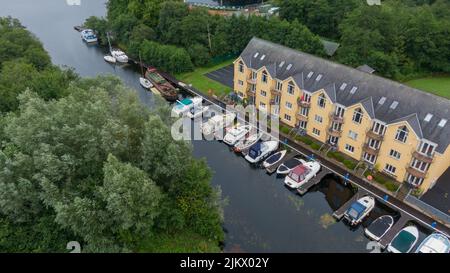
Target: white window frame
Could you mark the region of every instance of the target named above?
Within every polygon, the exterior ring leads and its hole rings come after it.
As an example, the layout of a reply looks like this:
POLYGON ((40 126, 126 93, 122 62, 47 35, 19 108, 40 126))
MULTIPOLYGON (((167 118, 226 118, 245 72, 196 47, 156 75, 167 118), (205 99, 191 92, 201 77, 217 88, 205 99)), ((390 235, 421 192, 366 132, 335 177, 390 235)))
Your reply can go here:
POLYGON ((396 167, 390 164, 386 163, 385 168, 384 166, 384 171, 388 173, 388 174, 395 175, 396 169, 396 167))
POLYGON ((347 152, 354 153, 355 147, 347 143, 346 143, 344 148, 347 152))
POLYGON ((397 160, 400 160, 401 156, 401 153, 396 150, 392 149, 390 149, 389 154, 390 157, 397 160))
POLYGON ((317 136, 320 136, 320 130, 316 129, 318 128, 313 128, 312 131, 313 134, 317 136))
POLYGON ((396 140, 403 143, 406 143, 409 133, 409 129, 405 126, 400 126, 397 130, 396 132, 395 139, 396 140), (404 133, 404 137, 403 139, 399 139, 400 136, 402 132, 404 133), (407 130, 402 130, 405 129, 407 130))
POLYGON ((363 112, 361 108, 356 108, 353 113, 352 120, 354 123, 361 124, 364 116, 363 112), (359 117, 359 120, 357 120, 357 117, 359 117), (359 110, 361 111, 356 111, 359 110))

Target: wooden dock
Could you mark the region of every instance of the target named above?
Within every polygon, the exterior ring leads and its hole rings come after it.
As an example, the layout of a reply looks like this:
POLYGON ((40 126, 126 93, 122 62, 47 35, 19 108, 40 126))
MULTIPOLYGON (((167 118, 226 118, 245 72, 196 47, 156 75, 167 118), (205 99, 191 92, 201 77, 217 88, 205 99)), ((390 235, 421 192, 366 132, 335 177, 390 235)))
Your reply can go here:
POLYGON ((319 183, 323 178, 325 176, 329 174, 331 174, 321 170, 316 176, 311 179, 306 183, 300 186, 297 190, 297 191, 300 195, 304 195, 311 187, 319 183))
POLYGON ((360 188, 357 193, 354 194, 352 198, 351 198, 343 205, 333 213, 333 215, 336 219, 341 220, 343 217, 345 213, 351 205, 353 203, 359 199, 360 198, 367 194, 366 191, 365 191, 360 188))
POLYGON ((268 174, 273 174, 282 163, 295 157, 295 156, 299 156, 299 154, 291 152, 290 152, 285 155, 285 157, 281 161, 265 169, 268 174))
POLYGON ((402 229, 405 227, 405 226, 412 218, 402 213, 400 217, 397 221, 391 228, 381 239, 379 242, 382 248, 386 248, 393 239, 396 234, 402 229))

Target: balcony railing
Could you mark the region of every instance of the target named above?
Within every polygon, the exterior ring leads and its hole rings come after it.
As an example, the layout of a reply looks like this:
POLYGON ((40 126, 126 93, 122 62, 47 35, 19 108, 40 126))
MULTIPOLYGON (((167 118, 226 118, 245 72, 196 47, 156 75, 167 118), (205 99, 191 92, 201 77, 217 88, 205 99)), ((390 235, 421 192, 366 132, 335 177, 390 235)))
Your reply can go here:
POLYGON ((366 131, 366 136, 370 138, 375 140, 382 141, 384 137, 382 137, 384 136, 377 133, 370 129, 366 131))
POLYGON ((248 77, 247 78, 247 83, 254 84, 256 84, 256 78, 248 77))
POLYGON ((335 122, 339 123, 343 123, 343 117, 338 116, 335 112, 331 112, 333 113, 330 113, 330 119, 335 122))
POLYGON ((278 90, 274 87, 270 89, 270 90, 272 94, 273 95, 277 95, 281 93, 281 90, 278 90))
POLYGON ((300 114, 301 113, 298 113, 296 114, 297 120, 302 121, 308 121, 308 117, 300 114))
POLYGON ((369 154, 372 155, 377 155, 379 151, 380 150, 372 147, 367 143, 366 142, 363 146, 363 151, 364 151, 369 154))
POLYGON ((414 150, 412 154, 413 157, 417 159, 426 163, 432 163, 433 159, 433 155, 423 154, 419 152, 416 150, 414 150))
POLYGON ((418 178, 423 178, 423 180, 426 176, 426 171, 423 171, 416 169, 409 165, 406 166, 406 171, 410 174, 418 178))
POLYGON ((298 106, 305 108, 309 108, 311 104, 311 102, 309 102, 302 100, 299 98, 297 101, 298 106))
POLYGON ((336 137, 340 137, 342 132, 342 130, 335 130, 331 127, 329 127, 327 131, 330 136, 336 137))

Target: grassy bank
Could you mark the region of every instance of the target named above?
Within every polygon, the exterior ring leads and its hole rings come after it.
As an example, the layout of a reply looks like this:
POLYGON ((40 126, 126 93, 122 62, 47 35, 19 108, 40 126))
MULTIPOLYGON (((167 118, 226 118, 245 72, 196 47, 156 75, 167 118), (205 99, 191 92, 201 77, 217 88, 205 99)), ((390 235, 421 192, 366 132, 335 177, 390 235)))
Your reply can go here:
POLYGON ((426 77, 412 80, 405 82, 406 85, 425 91, 445 98, 450 99, 450 75, 445 76, 440 76, 426 77))
POLYGON ((214 94, 220 97, 227 94, 233 90, 231 88, 213 80, 208 78, 205 74, 214 71, 231 64, 235 59, 231 59, 211 66, 198 68, 191 72, 176 75, 177 79, 188 84, 192 84, 193 87, 201 91, 207 95, 209 90, 213 90, 214 94))

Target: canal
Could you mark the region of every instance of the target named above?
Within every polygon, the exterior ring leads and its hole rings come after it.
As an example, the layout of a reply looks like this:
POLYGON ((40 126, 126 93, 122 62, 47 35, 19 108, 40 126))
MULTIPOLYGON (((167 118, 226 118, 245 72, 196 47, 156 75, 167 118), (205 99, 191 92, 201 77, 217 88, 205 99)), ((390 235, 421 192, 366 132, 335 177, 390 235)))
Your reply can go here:
MULTIPOLYGON (((332 216, 333 211, 348 200, 352 195, 351 189, 343 186, 335 179, 326 176, 322 182, 301 198, 284 187, 282 178, 267 175, 263 170, 250 167, 243 158, 234 154, 222 143, 214 141, 193 141, 195 157, 207 159, 208 165, 214 170, 213 184, 221 187, 223 195, 228 201, 225 210, 225 220, 224 227, 226 231, 225 251, 242 252, 367 252, 366 247, 368 241, 363 234, 363 225, 354 231, 341 222, 335 222, 332 216)), ((0 16, 10 15, 18 19, 43 42, 45 48, 50 54, 55 64, 74 68, 76 72, 82 76, 95 76, 101 74, 113 74, 121 78, 125 84, 135 89, 143 103, 151 107, 153 103, 153 94, 142 89, 138 82, 138 73, 130 66, 113 66, 103 61, 104 51, 96 46, 88 46, 81 41, 79 33, 73 30, 73 26, 79 25, 90 16, 104 16, 106 11, 105 0, 81 0, 81 6, 68 6, 65 0, 40 0, 38 6, 34 0, 0 0, 0 16)), ((378 205, 373 215, 380 215, 391 212, 378 205)))

